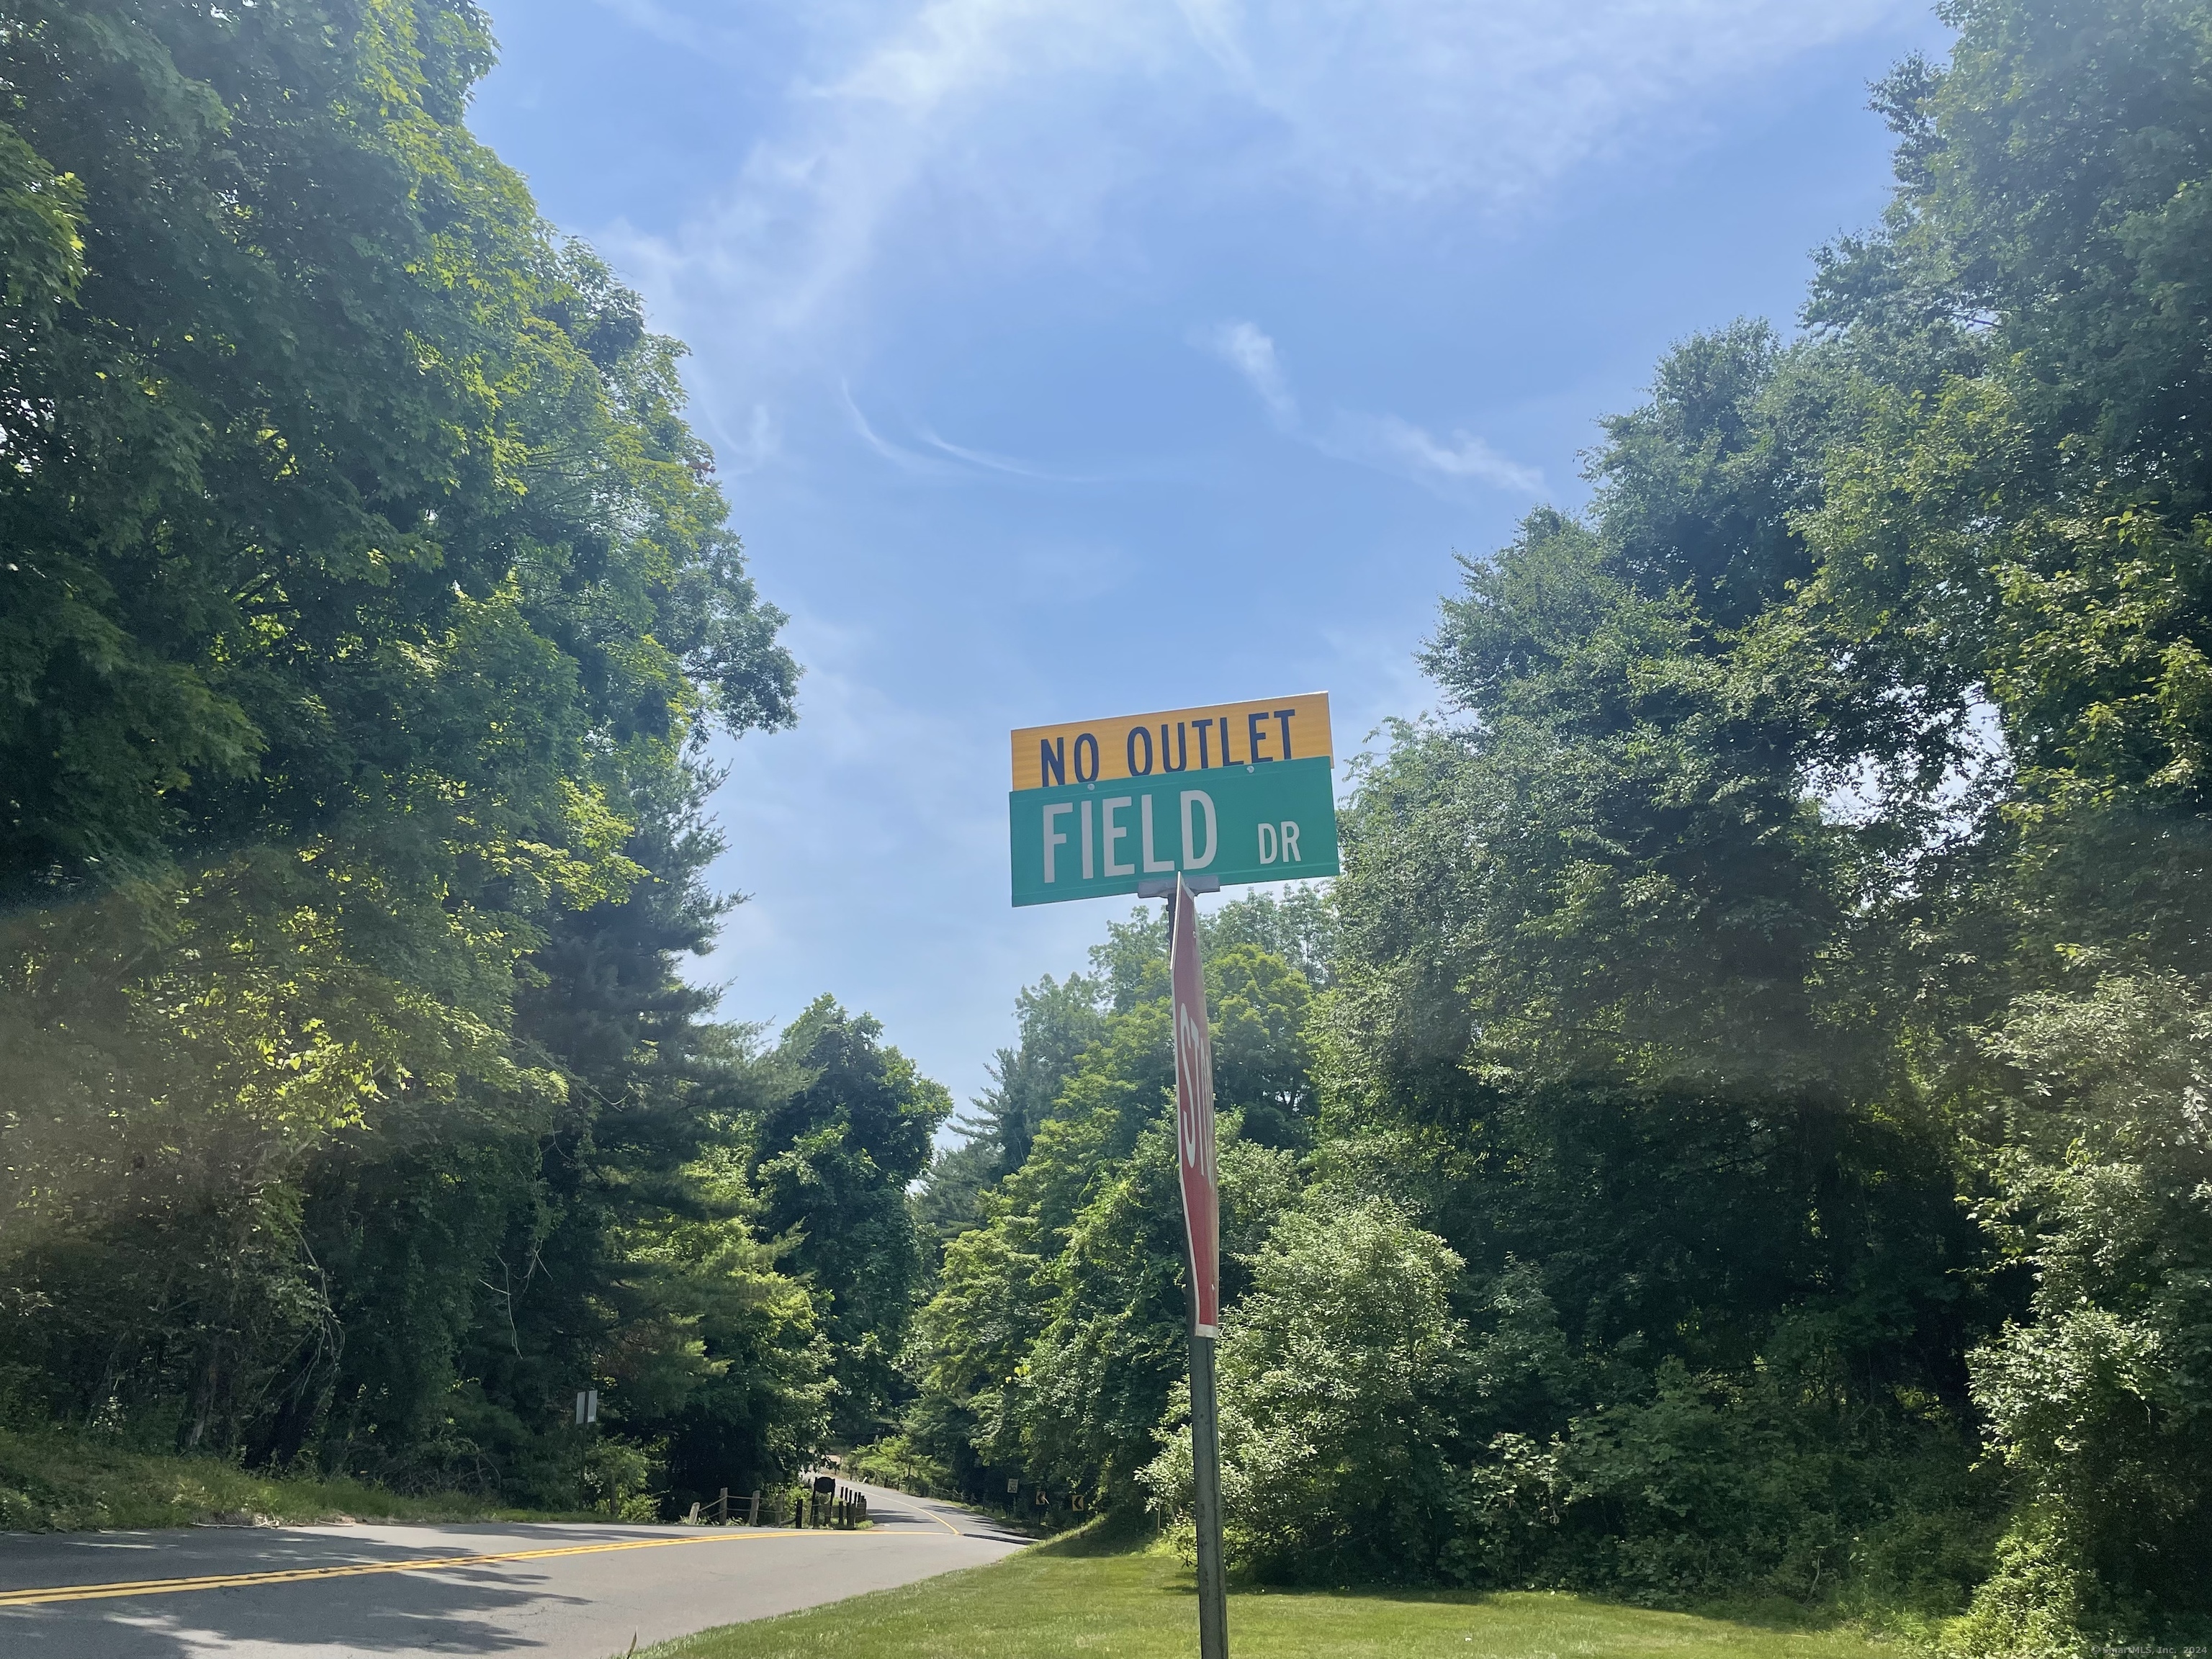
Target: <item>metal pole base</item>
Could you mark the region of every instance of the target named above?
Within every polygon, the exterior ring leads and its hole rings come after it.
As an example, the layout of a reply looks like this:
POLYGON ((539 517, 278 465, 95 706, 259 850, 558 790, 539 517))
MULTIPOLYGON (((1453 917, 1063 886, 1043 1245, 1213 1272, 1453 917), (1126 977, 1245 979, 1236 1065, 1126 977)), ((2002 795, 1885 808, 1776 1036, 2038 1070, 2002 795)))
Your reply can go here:
POLYGON ((1194 1462, 1194 1517, 1196 1536, 1200 1659, 1226 1659, 1225 1581, 1223 1559, 1215 1365, 1215 1340, 1193 1332, 1191 1341, 1192 1445, 1194 1462))

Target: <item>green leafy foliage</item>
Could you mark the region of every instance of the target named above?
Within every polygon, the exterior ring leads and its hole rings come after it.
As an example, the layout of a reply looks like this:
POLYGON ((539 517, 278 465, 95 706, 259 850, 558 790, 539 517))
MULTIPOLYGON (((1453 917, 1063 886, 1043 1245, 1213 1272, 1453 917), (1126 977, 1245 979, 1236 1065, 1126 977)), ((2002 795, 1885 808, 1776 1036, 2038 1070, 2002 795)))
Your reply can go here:
POLYGON ((933 1134, 950 1111, 950 1097, 896 1049, 881 1042, 881 1025, 869 1016, 852 1017, 825 995, 788 1029, 772 1060, 789 1083, 775 1088, 757 1116, 755 1153, 764 1228, 791 1241, 790 1264, 805 1274, 825 1298, 825 1329, 836 1391, 835 1426, 847 1440, 872 1437, 896 1402, 893 1361, 901 1349, 926 1268, 925 1251, 906 1191, 927 1165, 933 1134))
MULTIPOLYGON (((788 723, 798 672, 746 573, 707 449, 684 423, 681 351, 589 249, 550 233, 520 179, 467 131, 466 100, 493 56, 487 20, 468 0, 293 0, 226 9, 99 1, 17 8, 0 30, 0 1396, 15 1419, 89 1425, 125 1449, 173 1450, 624 1514, 787 1471, 827 1432, 833 1363, 902 1329, 907 1289, 854 1313, 856 1276, 828 1256, 855 1198, 785 1194, 761 1127, 789 1106, 793 1060, 710 1019, 714 998, 678 975, 727 906, 700 884, 720 844, 704 817, 703 738, 788 723), (570 1422, 576 1390, 604 1391, 600 1425, 570 1422)), ((933 1121, 927 1104, 871 1157, 893 1220, 933 1121)))
MULTIPOLYGON (((1455 1313, 1463 1264, 1441 1239, 1409 1224, 1395 1207, 1376 1198, 1351 1202, 1317 1188, 1279 1218, 1250 1262, 1250 1284, 1219 1346, 1224 1548, 1231 1564, 1272 1582, 1362 1583, 1435 1579, 1462 1522, 1468 1496, 1455 1413, 1468 1360, 1466 1325, 1455 1313)), ((1188 1425, 1145 1473, 1145 1481, 1187 1534, 1191 1455, 1188 1425)))
POLYGON ((2212 1400, 2205 1360, 2212 1339, 2212 1232, 2203 1219, 2212 1157, 2205 1108, 2211 1018, 2195 984, 2172 973, 2153 976, 2098 975, 2084 993, 2036 992, 2016 997, 1982 1045, 1999 1067, 1984 1097, 2002 1133, 1986 1153, 1995 1177, 1984 1218, 2011 1259, 2033 1270, 2034 1288, 2026 1317, 2009 1322, 1973 1353, 1974 1390, 1996 1450, 2024 1487, 2025 1511, 1973 1620, 1979 1644, 1997 1648, 2051 1641, 2087 1626, 2154 1632, 2161 1609, 2191 1607, 2211 1559, 2212 1474, 2202 1434, 2212 1400))
MULTIPOLYGON (((1030 988, 1018 1004, 1022 1047, 1000 1055, 996 1090, 969 1144, 1000 1156, 1027 1133, 1027 1152, 1004 1178, 969 1200, 981 1220, 947 1240, 934 1293, 917 1321, 912 1364, 920 1386, 904 1419, 904 1440, 969 1493, 983 1496, 1009 1474, 1087 1505, 1140 1503, 1139 1474, 1157 1454, 1157 1431, 1185 1362, 1187 1278, 1172 1129, 1173 1077, 1165 930, 1141 909, 1093 952, 1092 972, 1030 988)), ((1313 937, 1310 901, 1252 897, 1224 906, 1202 924, 1201 942, 1216 1046, 1224 1250, 1255 1249, 1297 1186, 1293 1148, 1310 1135, 1314 1109, 1304 1028, 1312 990, 1299 969, 1261 945, 1313 937)), ((932 1179, 975 1179, 963 1166, 940 1159, 932 1179)))

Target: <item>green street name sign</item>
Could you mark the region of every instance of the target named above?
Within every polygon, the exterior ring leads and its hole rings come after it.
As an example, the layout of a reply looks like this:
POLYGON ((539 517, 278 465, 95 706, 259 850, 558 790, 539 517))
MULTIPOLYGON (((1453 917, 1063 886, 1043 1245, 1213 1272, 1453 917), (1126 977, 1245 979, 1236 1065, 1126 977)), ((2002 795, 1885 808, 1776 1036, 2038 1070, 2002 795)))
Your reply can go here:
POLYGON ((1334 875, 1340 873, 1331 758, 1323 755, 1013 790, 1009 794, 1012 903, 1018 906, 1136 893, 1139 884, 1181 873, 1215 877, 1225 885, 1334 875))

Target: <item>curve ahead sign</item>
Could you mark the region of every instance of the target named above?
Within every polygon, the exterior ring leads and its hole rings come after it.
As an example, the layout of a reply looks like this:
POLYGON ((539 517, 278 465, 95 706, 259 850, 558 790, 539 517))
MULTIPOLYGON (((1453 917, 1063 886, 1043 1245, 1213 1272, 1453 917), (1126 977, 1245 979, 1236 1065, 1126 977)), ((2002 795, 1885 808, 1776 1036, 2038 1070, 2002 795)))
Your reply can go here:
POLYGON ((1178 710, 1014 731, 1009 806, 1013 904, 1019 906, 1126 894, 1178 873, 1213 877, 1225 885, 1339 874, 1328 695, 1318 693, 1207 708, 1178 710))

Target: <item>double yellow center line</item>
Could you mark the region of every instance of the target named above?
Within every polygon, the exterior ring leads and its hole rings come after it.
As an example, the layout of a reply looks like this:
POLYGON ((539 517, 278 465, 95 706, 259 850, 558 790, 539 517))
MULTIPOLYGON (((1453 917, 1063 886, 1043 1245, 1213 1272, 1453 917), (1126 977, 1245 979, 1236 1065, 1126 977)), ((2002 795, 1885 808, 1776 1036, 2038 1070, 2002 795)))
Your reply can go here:
MULTIPOLYGON (((700 1536, 658 1537, 495 1553, 351 1564, 333 1566, 117 1583, 106 1583, 0 1590, 0 1608, 321 1580, 385 1573, 433 1571, 611 1552, 821 1536, 814 1531, 764 1529, 711 1532, 700 1536)), ((928 1535, 875 1532, 842 1534, 854 1538, 928 1535)))

